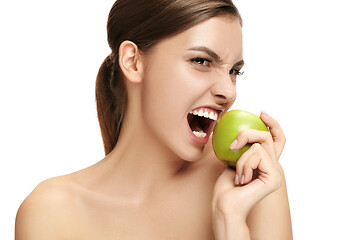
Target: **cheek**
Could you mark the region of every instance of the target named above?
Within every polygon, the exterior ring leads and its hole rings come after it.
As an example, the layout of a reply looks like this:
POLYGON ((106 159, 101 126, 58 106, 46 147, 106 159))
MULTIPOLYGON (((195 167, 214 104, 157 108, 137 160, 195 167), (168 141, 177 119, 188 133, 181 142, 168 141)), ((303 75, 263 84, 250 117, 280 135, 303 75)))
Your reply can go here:
POLYGON ((183 109, 184 112, 189 109, 194 103, 204 92, 207 88, 206 84, 207 80, 204 73, 189 68, 186 63, 180 63, 176 64, 167 64, 159 66, 153 66, 146 74, 143 89, 143 103, 146 108, 157 112, 159 108, 173 114, 177 110, 183 109))
POLYGON ((176 65, 179 67, 165 66, 151 68, 151 71, 147 72, 143 88, 143 105, 146 112, 150 111, 154 113, 160 112, 166 114, 166 118, 168 118, 172 115, 187 114, 187 112, 191 110, 201 98, 209 92, 213 82, 216 81, 216 75, 208 72, 202 72, 192 68, 186 63, 176 65))
POLYGON ((212 80, 214 74, 207 72, 202 72, 191 67, 187 62, 175 64, 161 64, 157 65, 153 63, 150 69, 146 72, 143 85, 142 94, 142 111, 143 117, 153 132, 166 138, 170 136, 182 137, 187 127, 187 113, 198 104, 203 96, 209 92, 212 80))
POLYGON ((151 71, 147 72, 144 80, 142 91, 142 110, 143 118, 151 132, 162 142, 184 159, 191 159, 199 157, 199 149, 189 144, 189 139, 187 121, 188 112, 195 107, 197 103, 208 90, 210 85, 209 74, 195 70, 183 65, 176 68, 165 67, 159 68, 152 67, 151 71))
POLYGON ((154 131, 159 132, 159 131, 165 134, 175 128, 180 124, 180 122, 184 115, 186 102, 186 98, 184 94, 189 87, 183 77, 179 68, 171 68, 171 66, 162 65, 160 66, 153 65, 151 69, 145 75, 142 91, 142 110, 144 118, 154 131))

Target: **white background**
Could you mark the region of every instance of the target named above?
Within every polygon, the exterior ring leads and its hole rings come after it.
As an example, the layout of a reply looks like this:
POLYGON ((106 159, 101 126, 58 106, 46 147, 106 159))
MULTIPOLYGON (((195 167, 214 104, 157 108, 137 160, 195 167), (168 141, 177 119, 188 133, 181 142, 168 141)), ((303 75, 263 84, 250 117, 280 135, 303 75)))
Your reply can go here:
MULTIPOLYGON (((280 160, 286 173, 293 225, 294 239, 360 239, 358 228, 360 194, 358 185, 359 151, 359 91, 360 19, 359 9, 355 0, 305 0, 299 1, 281 0, 235 1, 243 17, 245 75, 238 81, 238 99, 234 107, 258 113, 261 109, 266 111, 280 122, 287 136, 287 145, 280 160)), ((102 143, 96 116, 94 90, 96 73, 103 60, 110 52, 106 40, 106 23, 108 13, 114 1, 65 0, 61 1, 30 0, 0 2, 0 159, 1 163, 0 172, 0 239, 13 239, 14 222, 17 209, 23 200, 39 182, 50 177, 72 172, 93 164, 103 157, 102 143)))

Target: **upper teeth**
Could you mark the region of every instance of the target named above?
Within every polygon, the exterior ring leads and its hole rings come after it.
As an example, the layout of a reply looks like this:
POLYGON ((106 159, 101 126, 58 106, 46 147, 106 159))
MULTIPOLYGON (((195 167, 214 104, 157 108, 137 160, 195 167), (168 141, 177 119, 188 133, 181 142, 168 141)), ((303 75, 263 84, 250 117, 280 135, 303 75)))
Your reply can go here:
POLYGON ((192 113, 190 114, 196 115, 198 116, 207 118, 217 121, 218 117, 218 114, 211 111, 209 112, 206 110, 194 110, 189 112, 192 113))

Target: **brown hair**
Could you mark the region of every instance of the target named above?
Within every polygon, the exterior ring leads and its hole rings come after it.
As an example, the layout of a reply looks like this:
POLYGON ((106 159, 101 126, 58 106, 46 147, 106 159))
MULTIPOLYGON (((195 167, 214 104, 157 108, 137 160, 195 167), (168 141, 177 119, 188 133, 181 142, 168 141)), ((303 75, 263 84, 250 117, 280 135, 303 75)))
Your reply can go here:
POLYGON ((99 70, 96 81, 96 100, 98 117, 105 150, 105 154, 109 154, 116 145, 120 132, 127 105, 127 93, 124 78, 118 62, 118 52, 120 44, 125 40, 129 40, 135 43, 143 54, 147 51, 159 41, 165 38, 179 33, 208 19, 216 16, 228 14, 238 17, 241 25, 241 17, 231 0, 117 0, 110 11, 107 24, 108 42, 112 52, 104 61, 99 70))

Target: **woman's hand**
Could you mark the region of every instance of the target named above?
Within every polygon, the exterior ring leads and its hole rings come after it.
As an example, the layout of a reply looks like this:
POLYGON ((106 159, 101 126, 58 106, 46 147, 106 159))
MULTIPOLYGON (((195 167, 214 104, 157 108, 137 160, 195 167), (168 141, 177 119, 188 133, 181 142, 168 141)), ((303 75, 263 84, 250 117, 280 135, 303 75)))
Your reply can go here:
POLYGON ((237 240, 236 236, 240 236, 241 233, 236 231, 242 231, 247 232, 246 219, 250 211, 256 203, 276 190, 281 186, 282 182, 281 174, 278 163, 278 159, 285 145, 285 137, 282 130, 277 121, 262 111, 260 116, 263 121, 269 128, 270 132, 259 131, 250 129, 241 131, 232 145, 232 149, 240 149, 248 143, 254 144, 241 156, 236 165, 236 171, 229 168, 224 171, 217 181, 214 190, 213 201, 212 205, 213 211, 213 220, 215 235, 219 240, 232 238, 224 236, 234 236, 237 240), (238 226, 233 228, 229 226, 238 226))

